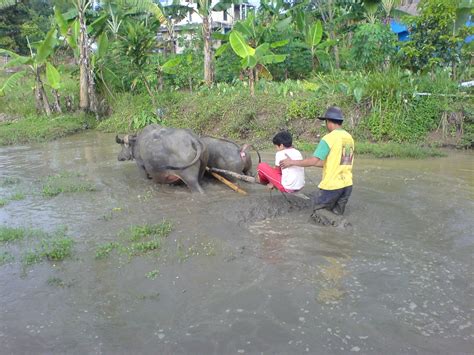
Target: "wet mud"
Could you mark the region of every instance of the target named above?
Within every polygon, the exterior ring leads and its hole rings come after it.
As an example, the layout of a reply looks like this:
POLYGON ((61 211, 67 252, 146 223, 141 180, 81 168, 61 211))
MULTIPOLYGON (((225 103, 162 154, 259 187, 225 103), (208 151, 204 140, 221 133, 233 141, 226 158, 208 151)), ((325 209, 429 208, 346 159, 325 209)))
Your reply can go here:
MULTIPOLYGON (((34 228, 50 233, 62 227, 75 242, 72 256, 62 261, 45 261, 25 266, 21 257, 38 242, 31 238, 0 244, 0 256, 8 255, 0 265, 0 354, 48 353, 147 354, 298 354, 302 353, 333 354, 359 353, 370 354, 469 354, 474 347, 473 304, 473 260, 474 246, 472 213, 474 204, 473 157, 471 153, 449 153, 448 157, 421 161, 356 159, 355 186, 344 216, 336 218, 326 210, 313 217, 309 201, 274 191, 270 193, 262 186, 238 183, 249 194, 243 197, 211 178, 204 182, 205 195, 190 194, 186 187, 157 185, 141 177, 134 163, 116 161, 119 148, 112 135, 91 132, 45 144, 0 148, 0 226, 34 228), (124 234, 130 227, 157 224, 168 220, 173 228, 154 251, 135 255, 111 247, 110 254, 99 258, 97 252, 108 245, 125 245, 124 234), (75 180, 59 187, 57 176, 72 176, 75 180)), ((303 192, 310 193, 320 180, 320 170, 307 169, 307 185, 303 192)), ((267 152, 262 159, 272 161, 273 152, 267 152)))

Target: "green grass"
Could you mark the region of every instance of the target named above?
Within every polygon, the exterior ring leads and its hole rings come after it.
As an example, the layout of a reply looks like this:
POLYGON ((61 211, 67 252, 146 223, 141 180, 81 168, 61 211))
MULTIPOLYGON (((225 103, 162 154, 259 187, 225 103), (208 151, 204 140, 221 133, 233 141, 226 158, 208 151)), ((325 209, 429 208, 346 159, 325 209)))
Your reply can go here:
POLYGON ((131 226, 128 230, 122 231, 122 235, 126 235, 131 241, 136 242, 144 239, 148 237, 157 237, 159 238, 167 236, 172 230, 172 226, 170 222, 166 221, 158 224, 147 224, 135 226, 131 226))
POLYGON ((20 192, 17 192, 15 193, 10 196, 10 200, 13 201, 19 201, 25 199, 25 194, 20 192))
POLYGON ((13 255, 11 253, 4 251, 5 252, 0 252, 0 266, 13 262, 15 259, 13 255))
POLYGON ((42 189, 43 196, 48 197, 54 197, 62 193, 73 193, 80 192, 95 191, 96 187, 90 182, 84 180, 83 176, 80 174, 68 172, 64 172, 62 173, 47 177, 42 189))
POLYGON ((168 221, 165 220, 158 224, 153 224, 135 225, 123 230, 118 233, 119 238, 121 238, 122 242, 110 242, 98 246, 96 250, 96 259, 102 259, 107 257, 115 250, 130 257, 137 256, 160 250, 162 246, 162 240, 167 237, 172 230, 172 224, 168 221))
POLYGON ((120 247, 120 244, 115 242, 111 242, 109 243, 103 244, 99 246, 96 250, 96 258, 98 259, 102 259, 108 257, 112 251, 120 247))
POLYGON ((72 256, 72 249, 74 245, 74 240, 68 237, 64 236, 57 235, 55 236, 41 240, 39 247, 27 252, 23 255, 22 260, 23 264, 27 266, 41 262, 45 260, 54 261, 61 261, 67 258, 72 256))
POLYGON ((0 226, 0 243, 8 243, 13 242, 24 239, 27 236, 28 232, 26 229, 22 228, 17 228, 2 226, 0 226))
POLYGON ((149 272, 145 275, 147 279, 155 280, 159 275, 159 270, 155 269, 156 270, 153 270, 149 272))
MULTIPOLYGON (((34 85, 34 78, 30 75, 26 75, 20 82, 15 89, 7 92, 5 96, 0 97, 0 113, 8 119, 0 124, 0 145, 24 144, 25 143, 49 141, 81 131, 86 129, 95 127, 97 123, 93 116, 77 112, 59 114, 48 117, 42 114, 38 115, 36 111, 34 94, 31 89, 34 85)), ((73 75, 69 75, 71 70, 60 65, 62 86, 60 94, 63 98, 68 95, 72 95, 76 104, 78 101, 78 79, 73 75)), ((10 75, 2 71, 0 73, 0 87, 10 75)), ((45 91, 50 95, 49 89, 45 91)))
POLYGON ((62 237, 57 237, 50 239, 45 239, 41 241, 41 256, 46 259, 52 261, 61 261, 71 256, 72 254, 72 248, 74 244, 74 240, 70 238, 64 236, 62 237))

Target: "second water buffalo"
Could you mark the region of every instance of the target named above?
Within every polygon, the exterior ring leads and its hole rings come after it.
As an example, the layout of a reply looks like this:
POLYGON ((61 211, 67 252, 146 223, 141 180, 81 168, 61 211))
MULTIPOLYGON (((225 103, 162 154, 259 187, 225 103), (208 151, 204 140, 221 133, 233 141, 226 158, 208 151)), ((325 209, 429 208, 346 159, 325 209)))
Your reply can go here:
MULTIPOLYGON (((208 166, 212 168, 227 170, 241 174, 242 173, 248 175, 252 167, 252 161, 249 149, 251 146, 246 144, 241 146, 234 142, 226 139, 207 136, 201 137, 202 142, 206 145, 209 153, 208 166)), ((260 162, 260 156, 257 150, 257 152, 260 162)))
POLYGON ((127 135, 122 138, 116 137, 116 142, 122 145, 122 149, 118 156, 118 161, 135 160, 139 168, 149 177, 160 183, 170 184, 181 180, 193 191, 204 192, 200 184, 200 180, 204 174, 208 159, 208 153, 206 145, 201 142, 200 138, 191 131, 186 129, 166 128, 156 124, 151 124, 143 129, 138 135, 127 135))

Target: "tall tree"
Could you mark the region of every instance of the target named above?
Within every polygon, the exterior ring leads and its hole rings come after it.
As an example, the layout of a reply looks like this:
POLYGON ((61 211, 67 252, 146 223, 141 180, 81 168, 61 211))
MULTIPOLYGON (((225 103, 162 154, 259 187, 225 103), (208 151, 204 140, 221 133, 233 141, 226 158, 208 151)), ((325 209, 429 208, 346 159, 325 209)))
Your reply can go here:
POLYGON ((335 65, 339 70, 340 66, 339 49, 337 42, 336 30, 335 21, 336 9, 335 4, 335 0, 311 0, 319 12, 326 27, 329 31, 329 35, 330 39, 334 44, 333 48, 333 52, 335 60, 335 65))

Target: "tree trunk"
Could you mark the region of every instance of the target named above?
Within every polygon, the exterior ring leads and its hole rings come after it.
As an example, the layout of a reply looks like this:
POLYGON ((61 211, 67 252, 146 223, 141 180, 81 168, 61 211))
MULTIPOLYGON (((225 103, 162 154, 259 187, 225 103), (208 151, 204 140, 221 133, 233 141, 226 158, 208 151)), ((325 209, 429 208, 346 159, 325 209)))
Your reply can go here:
POLYGON ((36 95, 36 106, 37 110, 42 111, 48 116, 52 115, 51 114, 51 109, 49 103, 40 75, 40 69, 38 66, 35 73, 36 79, 35 97, 36 95))
POLYGON ((152 101, 153 109, 154 111, 157 107, 154 94, 153 93, 149 85, 149 84, 144 75, 141 75, 143 81, 148 93, 149 93, 151 99, 152 101))
POLYGON ((249 79, 249 83, 250 93, 252 97, 255 97, 255 85, 254 70, 251 68, 248 69, 249 79))
POLYGON ((210 16, 203 16, 203 22, 202 27, 204 43, 204 81, 207 86, 211 86, 213 81, 212 62, 212 54, 211 31, 210 16))
POLYGON ((163 74, 159 69, 158 71, 158 89, 161 93, 163 91, 164 87, 164 79, 163 74))
POLYGON ((51 91, 53 95, 54 102, 53 103, 53 111, 58 113, 62 113, 61 106, 60 108, 60 103, 59 94, 57 90, 53 89, 51 91))
POLYGON ((90 60, 89 41, 87 31, 85 15, 86 7, 86 2, 83 0, 77 0, 80 31, 78 40, 79 50, 80 82, 80 101, 79 106, 81 110, 93 112, 97 115, 97 101, 93 76, 90 60))
POLYGON ((192 77, 190 77, 188 78, 189 84, 189 88, 191 93, 193 92, 193 88, 192 77))
MULTIPOLYGON (((340 69, 340 62, 338 45, 336 43, 333 47, 333 51, 335 59, 335 65, 336 69, 340 69)), ((330 32, 330 39, 335 41, 336 37, 335 33, 332 29, 330 32)))
POLYGON ((453 80, 457 80, 457 65, 455 61, 453 59, 452 64, 452 78, 453 80))

